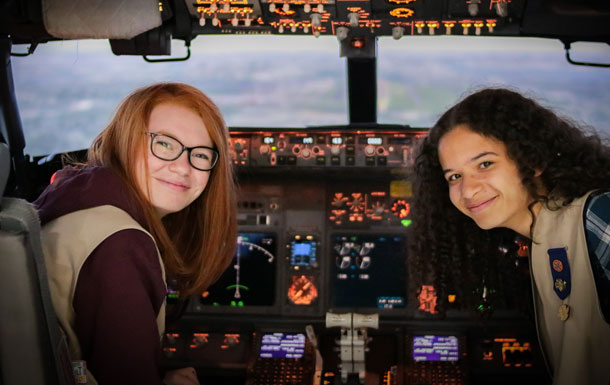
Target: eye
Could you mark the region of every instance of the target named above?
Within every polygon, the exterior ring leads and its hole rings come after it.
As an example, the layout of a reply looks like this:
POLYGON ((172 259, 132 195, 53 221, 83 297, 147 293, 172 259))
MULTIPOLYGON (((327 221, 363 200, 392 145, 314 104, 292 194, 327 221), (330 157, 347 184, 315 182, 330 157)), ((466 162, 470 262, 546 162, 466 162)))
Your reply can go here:
POLYGON ((162 147, 165 149, 169 149, 172 147, 170 143, 161 139, 157 139, 155 143, 155 145, 162 147))
POLYGON ((193 152, 192 157, 202 159, 210 159, 210 158, 207 154, 203 153, 194 153, 193 152))
POLYGON ((447 177, 447 182, 451 183, 461 178, 461 175, 459 174, 452 174, 447 177))
POLYGON ((490 161, 485 161, 481 162, 479 166, 481 169, 485 169, 490 167, 494 162, 490 161))

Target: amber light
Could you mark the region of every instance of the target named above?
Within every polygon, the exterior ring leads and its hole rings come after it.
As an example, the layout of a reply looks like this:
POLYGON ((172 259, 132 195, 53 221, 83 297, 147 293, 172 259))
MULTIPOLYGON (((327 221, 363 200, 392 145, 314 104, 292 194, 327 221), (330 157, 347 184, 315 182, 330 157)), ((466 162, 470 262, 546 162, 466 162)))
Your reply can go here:
POLYGON ((360 37, 356 37, 351 40, 351 45, 353 48, 360 49, 364 47, 365 43, 364 39, 360 37))

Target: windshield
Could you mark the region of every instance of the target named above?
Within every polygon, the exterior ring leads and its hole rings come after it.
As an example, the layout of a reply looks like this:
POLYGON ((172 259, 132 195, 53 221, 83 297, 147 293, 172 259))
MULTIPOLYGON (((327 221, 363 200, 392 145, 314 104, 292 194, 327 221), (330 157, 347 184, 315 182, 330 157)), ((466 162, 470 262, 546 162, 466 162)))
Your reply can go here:
MULTIPOLYGON (((306 36, 287 39, 270 36, 201 36, 192 42, 192 55, 188 61, 163 63, 148 63, 139 56, 114 56, 107 40, 66 41, 43 44, 30 57, 12 59, 16 92, 26 139, 26 153, 37 155, 70 151, 89 147, 94 137, 106 126, 120 101, 136 88, 159 81, 176 81, 190 84, 202 90, 218 105, 229 126, 286 127, 302 127, 310 125, 346 124, 348 119, 347 108, 345 61, 339 57, 339 49, 335 37, 323 37, 316 39, 306 36)), ((176 56, 185 55, 184 45, 176 41, 171 52, 176 56)))
MULTIPOLYGON (((121 99, 138 87, 160 81, 179 81, 194 85, 209 95, 219 106, 229 126, 270 127, 298 127, 349 123, 345 59, 339 56, 339 45, 335 37, 329 36, 314 39, 309 36, 224 36, 204 35, 192 41, 192 57, 185 62, 147 63, 141 57, 112 55, 107 40, 95 40, 54 42, 41 45, 32 56, 12 60, 16 91, 26 139, 26 154, 35 155, 63 152, 87 148, 93 139, 107 124, 121 99)), ((428 127, 464 94, 484 86, 501 86, 513 88, 533 97, 559 113, 610 135, 610 74, 607 69, 571 65, 565 60, 563 46, 559 41, 546 39, 479 37, 422 37, 394 40, 386 36, 378 40, 378 123, 405 124, 415 127, 428 127)), ((574 59, 604 62, 610 61, 610 50, 606 44, 583 44, 575 47, 574 59)), ((175 42, 172 51, 174 56, 184 55, 185 49, 181 42, 175 42)))
MULTIPOLYGON (((378 114, 380 123, 402 123, 417 127, 430 127, 444 111, 453 105, 463 96, 483 87, 505 87, 515 89, 537 100, 543 105, 582 124, 592 126, 608 135, 610 131, 610 72, 607 68, 576 66, 567 62, 562 43, 557 40, 544 39, 491 37, 475 38, 457 36, 431 37, 422 36, 396 41, 389 38, 380 39, 378 53, 378 114)), ((573 45, 572 60, 610 63, 610 47, 606 44, 580 43, 573 45)))

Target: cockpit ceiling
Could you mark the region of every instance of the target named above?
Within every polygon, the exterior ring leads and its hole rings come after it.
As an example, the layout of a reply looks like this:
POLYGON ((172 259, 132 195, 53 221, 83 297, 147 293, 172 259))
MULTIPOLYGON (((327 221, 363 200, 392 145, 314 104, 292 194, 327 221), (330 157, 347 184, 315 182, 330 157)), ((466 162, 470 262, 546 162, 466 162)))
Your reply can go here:
POLYGON ((367 41, 379 36, 392 36, 396 38, 424 35, 491 36, 524 36, 558 38, 568 42, 577 41, 591 41, 610 42, 610 6, 588 0, 576 2, 564 0, 318 0, 161 0, 153 3, 158 15, 150 15, 151 1, 88 1, 50 0, 36 0, 21 1, 12 0, 0 5, 0 34, 11 36, 13 43, 35 43, 58 39, 97 38, 130 39, 134 31, 146 31, 135 37, 141 41, 175 38, 189 42, 198 35, 213 34, 247 34, 308 35, 314 37, 322 35, 335 35, 340 40, 346 40, 358 45, 358 40, 367 41), (82 20, 91 20, 83 33, 82 20), (152 28, 157 23, 160 14, 162 25, 152 28), (121 27, 127 30, 123 34, 116 32, 121 27), (141 13, 135 4, 142 3, 141 13), (76 25, 74 20, 81 20, 81 25, 76 25))

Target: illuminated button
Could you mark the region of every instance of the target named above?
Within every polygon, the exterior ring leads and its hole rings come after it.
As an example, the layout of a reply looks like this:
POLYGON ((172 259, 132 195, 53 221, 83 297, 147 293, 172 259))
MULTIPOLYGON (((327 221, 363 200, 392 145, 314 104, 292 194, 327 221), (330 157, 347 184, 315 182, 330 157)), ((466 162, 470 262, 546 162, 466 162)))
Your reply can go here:
POLYGON ((325 165, 325 156, 317 156, 316 159, 316 164, 319 165, 325 165))
POLYGON ((307 148, 306 148, 301 152, 301 156, 305 159, 308 159, 311 155, 311 151, 307 148))
POLYGON ((364 150, 365 154, 368 156, 372 156, 375 152, 375 150, 374 146, 370 145, 367 145, 364 150))
POLYGON ((375 158, 373 157, 367 157, 369 156, 365 157, 365 164, 368 166, 374 166, 375 164, 375 158))
POLYGON ((377 165, 382 166, 386 166, 387 164, 387 157, 382 156, 378 156, 377 159, 377 165))
POLYGON ((283 140, 279 140, 277 144, 278 148, 282 149, 285 148, 286 144, 287 143, 283 140))
POLYGON ((312 151, 314 154, 318 154, 320 152, 320 148, 316 146, 315 145, 312 149, 312 151))
POLYGON ((261 145, 260 148, 260 153, 263 154, 268 154, 270 151, 270 147, 267 145, 261 145))
POLYGON ((299 154, 301 150, 300 147, 296 146, 294 148, 293 146, 292 152, 295 154, 299 154))
POLYGON ((331 156, 331 164, 334 165, 340 165, 340 157, 338 156, 331 156))
POLYGON ((339 155, 341 151, 341 148, 338 146, 335 146, 331 147, 331 154, 334 155, 339 155))
POLYGON ((242 144, 240 143, 242 142, 235 142, 234 144, 234 148, 237 152, 241 152, 241 151, 243 148, 242 144))
POLYGON ((346 164, 349 165, 355 165, 355 156, 346 156, 346 164))

